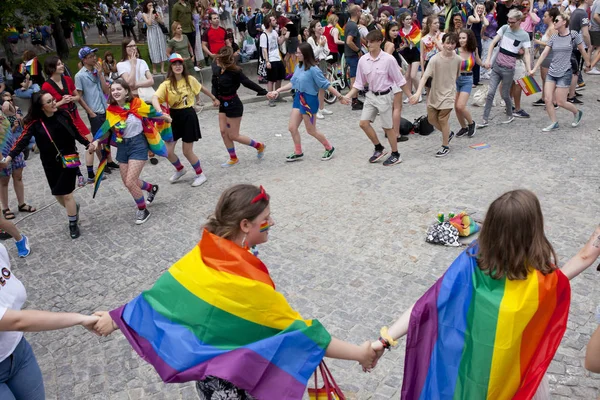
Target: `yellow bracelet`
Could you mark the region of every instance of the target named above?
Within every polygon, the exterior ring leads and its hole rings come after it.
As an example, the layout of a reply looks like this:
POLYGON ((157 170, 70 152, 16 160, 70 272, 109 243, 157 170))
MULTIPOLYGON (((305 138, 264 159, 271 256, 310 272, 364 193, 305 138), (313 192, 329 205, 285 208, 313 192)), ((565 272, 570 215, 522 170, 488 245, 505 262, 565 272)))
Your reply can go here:
POLYGON ((398 345, 398 341, 393 339, 390 335, 388 331, 388 327, 385 326, 381 328, 380 332, 380 336, 387 341, 388 341, 391 347, 395 347, 398 345))

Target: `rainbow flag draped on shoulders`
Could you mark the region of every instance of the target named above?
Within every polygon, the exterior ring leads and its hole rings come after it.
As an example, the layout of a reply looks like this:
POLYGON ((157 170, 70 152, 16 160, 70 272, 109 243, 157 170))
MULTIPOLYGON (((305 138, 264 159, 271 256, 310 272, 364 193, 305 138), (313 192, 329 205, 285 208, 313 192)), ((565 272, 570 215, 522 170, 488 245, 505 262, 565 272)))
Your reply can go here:
POLYGON ((154 367, 164 382, 170 383, 200 380, 210 375, 225 379, 259 399, 302 399, 307 382, 323 358, 331 337, 325 328, 316 320, 304 320, 287 302, 283 295, 277 292, 266 267, 258 258, 230 241, 214 235, 205 230, 199 244, 161 276, 150 290, 145 291, 127 304, 109 313, 139 355, 154 367))
POLYGON ((172 139, 171 125, 158 117, 162 116, 162 113, 139 98, 134 97, 130 103, 126 104, 123 108, 117 105, 109 105, 106 111, 106 119, 104 123, 95 135, 94 140, 100 140, 106 138, 112 129, 115 134, 115 142, 119 143, 122 139, 127 118, 129 114, 133 114, 142 120, 143 133, 148 141, 150 151, 160 156, 167 157, 167 149, 164 140, 172 139))
POLYGON ((404 41, 412 48, 416 48, 420 51, 421 30, 420 29, 417 25, 416 23, 413 23, 411 30, 407 35, 405 35, 401 28, 400 30, 401 36, 404 41))
POLYGON ((421 399, 532 399, 560 343, 566 329, 570 300, 570 282, 559 269, 545 276, 536 270, 531 270, 525 280, 493 279, 478 267, 476 257, 478 246, 472 246, 461 254, 438 281, 417 301, 411 314, 407 338, 403 385, 401 398, 406 400, 421 399))

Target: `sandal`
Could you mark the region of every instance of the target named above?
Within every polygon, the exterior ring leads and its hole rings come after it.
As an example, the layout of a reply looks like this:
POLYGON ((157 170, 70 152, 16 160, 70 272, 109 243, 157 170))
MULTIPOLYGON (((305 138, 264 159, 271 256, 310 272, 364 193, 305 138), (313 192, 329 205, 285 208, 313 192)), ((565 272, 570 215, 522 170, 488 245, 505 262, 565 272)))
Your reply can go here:
POLYGON ((25 203, 22 203, 24 204, 18 206, 18 211, 21 212, 25 212, 32 213, 38 211, 33 207, 25 203))
POLYGON ((10 220, 15 219, 15 215, 8 207, 7 209, 3 209, 2 212, 3 215, 6 220, 10 220))

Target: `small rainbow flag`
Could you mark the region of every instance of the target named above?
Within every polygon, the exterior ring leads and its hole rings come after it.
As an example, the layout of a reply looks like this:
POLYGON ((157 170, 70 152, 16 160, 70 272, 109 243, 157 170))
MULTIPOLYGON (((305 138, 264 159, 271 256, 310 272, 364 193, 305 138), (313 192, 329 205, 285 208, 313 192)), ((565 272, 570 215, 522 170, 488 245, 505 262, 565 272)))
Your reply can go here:
POLYGON ((526 95, 527 96, 541 92, 541 88, 540 87, 533 77, 528 75, 521 79, 517 80, 517 82, 523 91, 526 95))
POLYGON ((201 380, 210 375, 227 380, 259 399, 302 399, 308 380, 320 363, 332 337, 317 320, 304 320, 287 302, 283 295, 277 292, 265 265, 247 250, 228 240, 212 234, 205 230, 198 245, 166 271, 150 289, 144 292, 127 304, 109 313, 137 353, 154 367, 164 382, 171 383, 201 380))
POLYGON ((478 143, 480 144, 475 144, 468 146, 471 148, 476 150, 480 150, 492 147, 488 144, 484 143, 478 143))
POLYGON ((570 300, 570 284, 566 276, 558 269, 547 275, 531 269, 525 280, 493 279, 477 266, 478 245, 468 248, 455 260, 446 272, 416 303, 411 314, 407 339, 403 384, 401 398, 405 400, 432 399, 532 399, 558 347, 566 329, 570 300))
POLYGON ((95 198, 100 186, 107 163, 108 155, 110 152, 110 146, 107 144, 102 144, 103 148, 102 149, 102 157, 97 169, 95 176, 94 185, 93 198, 95 198))

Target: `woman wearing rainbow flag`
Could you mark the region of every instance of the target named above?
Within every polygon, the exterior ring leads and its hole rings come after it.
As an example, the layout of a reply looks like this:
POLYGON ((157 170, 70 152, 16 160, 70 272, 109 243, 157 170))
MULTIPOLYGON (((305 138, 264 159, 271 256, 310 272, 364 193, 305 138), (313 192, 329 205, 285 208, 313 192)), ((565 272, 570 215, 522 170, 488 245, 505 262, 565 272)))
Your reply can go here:
MULTIPOLYGON (((419 82, 417 75, 420 64, 420 49, 421 31, 417 24, 412 20, 412 14, 408 13, 404 13, 400 16, 399 21, 402 27, 399 32, 401 43, 399 49, 400 49, 400 53, 407 63, 408 67, 405 77, 409 91, 416 90, 418 86, 419 82)), ((408 104, 408 97, 403 103, 408 104)), ((421 96, 419 96, 419 102, 423 101, 422 100, 421 96)))
POLYGON ((407 334, 402 399, 436 398, 441 399, 513 399, 549 398, 548 386, 543 377, 565 333, 570 303, 570 280, 582 272, 593 263, 598 253, 593 251, 595 236, 591 237, 580 253, 559 269, 556 265, 557 257, 545 234, 540 204, 535 194, 527 190, 515 190, 503 194, 490 205, 479 238, 454 261, 442 277, 388 329, 382 327, 380 339, 371 345, 382 355, 384 348, 397 345, 397 339, 407 334))
MULTIPOLYGON (((133 97, 131 89, 124 79, 117 79, 110 87, 106 120, 96 134, 93 143, 96 147, 114 131, 114 138, 117 145, 117 159, 123 182, 133 197, 138 208, 136 215, 136 224, 141 225, 149 218, 150 213, 145 206, 153 201, 159 189, 158 185, 149 183, 138 179, 148 158, 148 150, 158 155, 167 157, 167 149, 161 137, 154 122, 157 120, 171 123, 171 117, 158 111, 152 106, 147 104, 138 97, 133 97), (145 200, 142 190, 149 192, 145 200)), ((102 180, 97 176, 96 185, 102 180)), ((166 126, 165 131, 170 131, 170 126, 166 126)))
POLYGON ((376 356, 368 341, 358 346, 333 338, 318 320, 306 320, 290 306, 284 296, 277 291, 266 266, 248 250, 252 247, 268 241, 270 227, 275 225, 270 213, 270 198, 263 187, 240 184, 226 190, 219 199, 214 214, 205 225, 200 242, 158 279, 154 286, 123 306, 110 312, 96 312, 100 319, 94 330, 105 336, 119 328, 140 356, 152 364, 165 383, 172 383, 198 380, 197 386, 202 398, 253 399, 302 399, 308 380, 325 356, 334 358, 358 361, 366 370, 372 366, 376 356))

